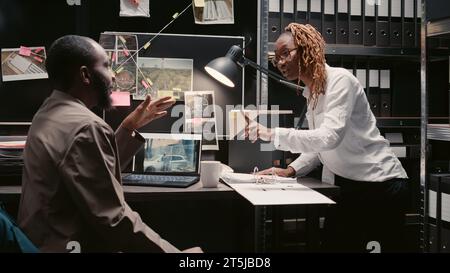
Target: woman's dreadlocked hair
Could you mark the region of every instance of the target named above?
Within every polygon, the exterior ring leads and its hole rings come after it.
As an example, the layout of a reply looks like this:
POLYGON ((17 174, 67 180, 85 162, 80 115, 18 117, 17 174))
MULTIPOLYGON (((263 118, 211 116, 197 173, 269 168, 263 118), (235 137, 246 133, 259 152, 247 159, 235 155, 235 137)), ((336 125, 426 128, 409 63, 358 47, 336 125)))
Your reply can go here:
POLYGON ((300 84, 300 74, 302 73, 312 78, 312 85, 310 88, 310 94, 308 100, 308 104, 313 102, 313 110, 316 106, 318 101, 319 94, 325 94, 326 82, 325 59, 324 49, 325 47, 325 43, 320 33, 312 26, 308 24, 305 25, 296 23, 290 23, 284 30, 291 33, 296 45, 300 50, 296 53, 300 53, 298 84, 300 84))

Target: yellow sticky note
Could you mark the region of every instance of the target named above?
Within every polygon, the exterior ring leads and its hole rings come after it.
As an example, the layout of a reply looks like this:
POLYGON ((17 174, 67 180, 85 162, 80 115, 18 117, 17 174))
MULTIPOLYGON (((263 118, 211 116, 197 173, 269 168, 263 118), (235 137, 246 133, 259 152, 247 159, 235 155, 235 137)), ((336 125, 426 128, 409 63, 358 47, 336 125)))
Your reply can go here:
POLYGON ((151 44, 150 41, 146 43, 143 47, 145 49, 147 49, 150 45, 151 44))
POLYGON ((151 87, 153 84, 153 82, 148 78, 146 78, 146 80, 148 83, 148 85, 149 83, 151 87))
POLYGON ((194 0, 194 6, 197 7, 205 7, 205 1, 203 0, 194 0))
POLYGON ((178 17, 179 13, 178 12, 176 13, 171 17, 174 19, 176 19, 178 17))
POLYGON ((121 67, 120 68, 116 70, 116 74, 119 74, 122 70, 123 72, 124 67, 123 66, 121 67))
POLYGON ((121 43, 126 44, 126 41, 124 37, 120 36, 117 37, 123 42, 121 43))

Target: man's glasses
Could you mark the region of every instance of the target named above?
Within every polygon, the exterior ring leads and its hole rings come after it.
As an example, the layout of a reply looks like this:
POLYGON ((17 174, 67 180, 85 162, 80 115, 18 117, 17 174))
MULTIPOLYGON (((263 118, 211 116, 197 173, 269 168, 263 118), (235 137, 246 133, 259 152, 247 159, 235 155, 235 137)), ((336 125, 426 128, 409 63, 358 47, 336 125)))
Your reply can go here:
POLYGON ((295 50, 297 50, 297 48, 293 48, 289 49, 287 48, 283 50, 282 50, 280 54, 277 54, 277 52, 275 52, 275 56, 273 57, 271 61, 273 65, 274 66, 276 67, 281 60, 287 60, 291 55, 290 53, 295 50))

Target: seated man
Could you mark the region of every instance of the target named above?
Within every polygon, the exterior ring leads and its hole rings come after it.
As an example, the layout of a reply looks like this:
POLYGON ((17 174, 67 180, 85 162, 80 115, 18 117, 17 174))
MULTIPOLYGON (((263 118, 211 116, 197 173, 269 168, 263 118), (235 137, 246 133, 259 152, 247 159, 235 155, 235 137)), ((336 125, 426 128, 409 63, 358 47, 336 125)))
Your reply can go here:
MULTIPOLYGON (((81 252, 99 251, 104 252, 180 252, 177 248, 164 240, 141 220, 140 216, 129 207, 125 200, 121 182, 121 168, 127 165, 134 154, 144 143, 144 139, 135 131, 149 122, 165 115, 166 109, 175 103, 169 96, 153 101, 148 96, 131 114, 126 117, 115 133, 110 126, 89 109, 98 106, 106 110, 111 107, 110 93, 115 79, 111 71, 108 55, 100 45, 90 38, 69 35, 56 40, 50 48, 46 64, 47 71, 55 89, 52 94, 43 104, 34 117, 28 135, 24 155, 24 166, 21 198, 18 219, 19 225, 37 247, 44 252, 66 252, 71 249, 70 245, 78 244, 81 252)), ((201 251, 198 247, 193 251, 201 251)))

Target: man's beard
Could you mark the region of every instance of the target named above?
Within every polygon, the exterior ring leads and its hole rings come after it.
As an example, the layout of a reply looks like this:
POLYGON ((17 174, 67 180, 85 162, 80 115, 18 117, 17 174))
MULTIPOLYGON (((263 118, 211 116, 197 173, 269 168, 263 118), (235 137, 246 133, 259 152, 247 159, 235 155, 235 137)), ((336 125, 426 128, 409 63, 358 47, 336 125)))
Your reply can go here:
POLYGON ((98 101, 97 106, 102 109, 107 110, 109 110, 113 108, 112 104, 112 100, 110 96, 110 90, 113 88, 109 84, 106 79, 104 79, 95 72, 93 74, 93 85, 94 89, 98 92, 98 101))

